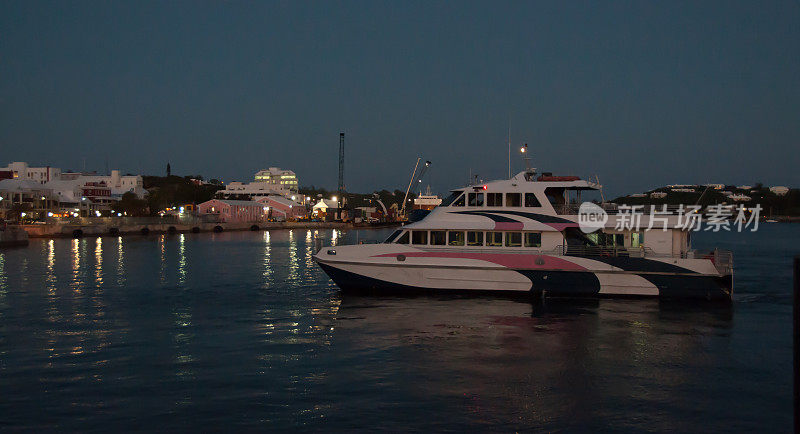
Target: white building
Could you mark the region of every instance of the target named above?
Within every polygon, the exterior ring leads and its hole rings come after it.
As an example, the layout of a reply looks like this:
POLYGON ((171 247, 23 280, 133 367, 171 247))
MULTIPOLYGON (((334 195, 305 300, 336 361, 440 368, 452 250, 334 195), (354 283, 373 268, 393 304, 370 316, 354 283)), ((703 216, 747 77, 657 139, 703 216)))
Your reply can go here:
POLYGON ((275 167, 270 167, 270 168, 257 171, 254 177, 254 182, 264 182, 272 186, 273 189, 278 190, 287 190, 293 193, 297 193, 298 189, 298 180, 296 174, 292 170, 282 169, 275 167))
POLYGON ((237 199, 247 199, 256 200, 263 197, 270 196, 282 196, 294 201, 299 197, 297 177, 293 171, 273 167, 256 172, 254 182, 247 183, 237 182, 231 182, 225 185, 225 189, 217 192, 216 197, 220 198, 237 199))
POLYGON ((658 199, 663 198, 667 196, 667 193, 665 192, 652 192, 651 194, 650 192, 650 197, 653 198, 658 199))
POLYGON ((26 202, 31 209, 59 209, 63 211, 106 210, 126 193, 130 191, 142 199, 146 192, 143 186, 143 178, 139 175, 121 175, 119 170, 112 170, 110 175, 104 175, 68 172, 64 173, 60 169, 51 167, 30 167, 26 162, 15 162, 0 170, 10 179, 5 179, 1 188, 6 191, 4 199, 11 201, 0 205, 9 206, 14 203, 26 202))
POLYGON ((5 167, 0 169, 0 172, 11 172, 11 179, 31 180, 43 184, 48 181, 60 179, 61 173, 61 169, 49 166, 41 167, 31 167, 25 162, 12 162, 5 167))
POLYGON ((742 194, 734 194, 727 197, 730 199, 737 202, 743 202, 750 201, 752 197, 742 194))

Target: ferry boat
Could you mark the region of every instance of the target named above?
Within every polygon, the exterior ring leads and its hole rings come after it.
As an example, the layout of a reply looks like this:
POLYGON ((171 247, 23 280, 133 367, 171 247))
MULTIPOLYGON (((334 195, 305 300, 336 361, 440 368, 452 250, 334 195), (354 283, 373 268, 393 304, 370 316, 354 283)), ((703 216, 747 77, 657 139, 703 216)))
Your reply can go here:
POLYGON ((558 297, 642 296, 727 300, 731 299, 733 268, 731 252, 718 250, 701 252, 691 248, 691 231, 684 228, 677 215, 659 216, 641 215, 639 228, 618 224, 623 215, 606 206, 607 221, 600 222, 595 232, 583 231, 579 221, 580 193, 602 188, 599 184, 572 176, 537 175, 535 170, 526 170, 508 179, 472 185, 457 189, 421 221, 405 225, 380 244, 339 245, 321 248, 312 258, 343 291, 404 293, 435 290, 452 292, 529 293, 535 296, 558 297))

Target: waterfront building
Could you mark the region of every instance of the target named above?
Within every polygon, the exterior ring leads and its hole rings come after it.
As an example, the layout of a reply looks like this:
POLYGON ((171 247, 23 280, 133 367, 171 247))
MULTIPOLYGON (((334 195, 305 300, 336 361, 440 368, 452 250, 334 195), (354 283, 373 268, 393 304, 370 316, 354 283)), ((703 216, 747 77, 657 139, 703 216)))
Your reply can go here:
POLYGON ((312 207, 312 216, 316 218, 324 219, 329 218, 335 218, 339 205, 337 200, 320 199, 319 202, 312 207))
POLYGON ((734 201, 739 202, 743 202, 750 201, 752 197, 742 194, 733 194, 729 196, 728 197, 728 198, 734 201))
POLYGON ((272 195, 258 199, 257 202, 269 208, 268 212, 271 218, 278 220, 294 220, 306 215, 306 211, 305 206, 282 196, 272 195))
POLYGON ((250 222, 260 222, 268 220, 269 207, 261 203, 253 201, 212 199, 197 205, 198 213, 202 215, 212 215, 217 216, 219 222, 235 223, 250 222))
POLYGON ((655 199, 659 199, 663 198, 667 196, 667 193, 665 192, 652 192, 651 194, 650 192, 650 197, 655 199))
POLYGON ((293 171, 274 167, 267 169, 261 170, 255 173, 253 182, 246 183, 240 182, 231 182, 225 185, 225 189, 218 191, 215 197, 222 199, 243 200, 257 200, 263 197, 276 195, 285 197, 293 201, 300 197, 298 190, 298 181, 296 175, 293 171))

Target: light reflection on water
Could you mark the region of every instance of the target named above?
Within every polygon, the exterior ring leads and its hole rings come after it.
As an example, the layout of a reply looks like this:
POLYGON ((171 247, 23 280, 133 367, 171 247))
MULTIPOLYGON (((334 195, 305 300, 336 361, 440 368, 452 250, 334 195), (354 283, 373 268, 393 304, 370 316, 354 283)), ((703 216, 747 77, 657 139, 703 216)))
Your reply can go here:
MULTIPOLYGON (((225 429, 271 430, 290 429, 349 431, 366 427, 393 431, 470 430, 696 431, 702 428, 786 431, 791 424, 790 387, 791 350, 786 325, 792 314, 785 292, 789 280, 783 256, 764 262, 764 251, 785 252, 775 240, 797 239, 797 233, 777 233, 763 246, 737 247, 739 303, 732 309, 663 304, 656 301, 609 300, 538 304, 517 300, 459 297, 344 297, 310 259, 319 238, 325 245, 355 241, 354 231, 298 230, 235 233, 160 235, 67 240, 33 240, 29 248, 0 251, 0 410, 5 426, 35 430, 46 428, 82 430, 119 423, 148 430, 225 429)), ((389 231, 359 231, 359 239, 383 240, 389 231)))

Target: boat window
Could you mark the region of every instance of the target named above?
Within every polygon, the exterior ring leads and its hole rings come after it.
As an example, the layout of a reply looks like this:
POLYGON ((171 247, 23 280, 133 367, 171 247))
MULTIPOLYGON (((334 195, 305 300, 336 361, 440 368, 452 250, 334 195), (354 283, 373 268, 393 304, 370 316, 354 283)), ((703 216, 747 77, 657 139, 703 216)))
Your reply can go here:
POLYGON ((521 205, 521 193, 506 193, 506 206, 509 207, 520 207, 521 205))
POLYGON ((401 230, 396 230, 383 242, 386 243, 390 243, 403 231, 401 230))
POLYGON ((464 232, 460 231, 449 231, 448 234, 448 245, 453 246, 464 246, 465 242, 464 236, 464 232))
POLYGON ((645 232, 641 231, 639 232, 635 232, 631 234, 631 247, 635 248, 639 248, 639 247, 644 245, 644 233, 645 232))
POLYGON ((566 202, 565 188, 561 187, 549 187, 545 189, 545 194, 552 205, 555 207, 563 206, 566 202))
POLYGON ((525 247, 541 247, 541 233, 536 232, 538 233, 525 233, 525 247))
POLYGON ((405 231, 395 242, 395 243, 400 244, 409 244, 409 240, 410 236, 408 231, 405 231))
POLYGON ((498 207, 502 206, 502 193, 487 193, 487 206, 492 207, 498 207))
POLYGON ((451 193, 448 197, 444 199, 440 206, 444 207, 451 206, 449 205, 456 200, 461 194, 461 192, 457 191, 451 193))
POLYGON ((414 230, 412 233, 412 244, 423 245, 427 244, 428 232, 426 231, 422 231, 414 230))
POLYGON ((541 207, 541 204, 535 194, 536 193, 525 193, 525 207, 541 207))
POLYGON ((451 206, 457 207, 461 207, 465 206, 465 195, 462 195, 456 199, 451 206))
POLYGON ((430 244, 433 245, 445 245, 446 243, 446 231, 431 231, 430 234, 431 235, 430 240, 430 244))
POLYGON ((468 206, 481 207, 483 206, 484 202, 484 197, 483 193, 469 193, 468 196, 468 206))
POLYGON ((489 246, 502 246, 502 232, 486 232, 486 245, 489 246))
POLYGON ((483 246, 483 232, 469 231, 467 233, 467 246, 483 246))
POLYGON ((506 236, 506 241, 505 245, 508 247, 521 247, 522 243, 522 232, 507 232, 505 236, 506 236))

